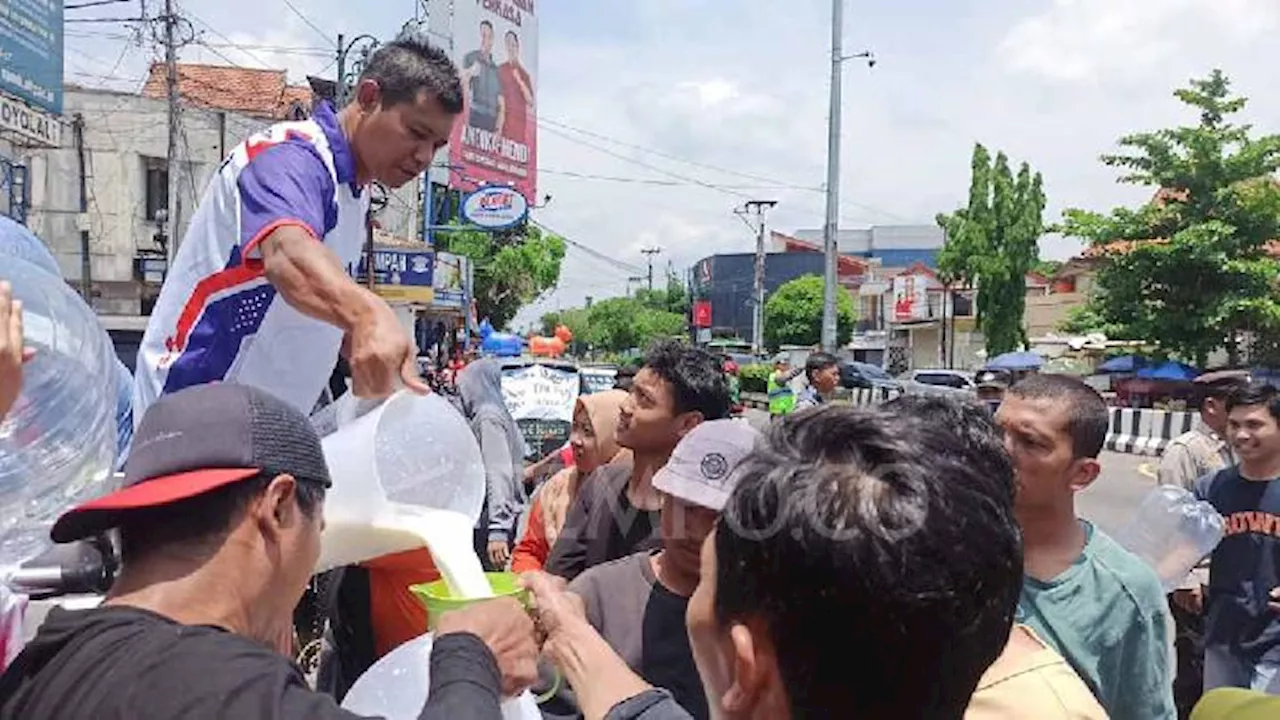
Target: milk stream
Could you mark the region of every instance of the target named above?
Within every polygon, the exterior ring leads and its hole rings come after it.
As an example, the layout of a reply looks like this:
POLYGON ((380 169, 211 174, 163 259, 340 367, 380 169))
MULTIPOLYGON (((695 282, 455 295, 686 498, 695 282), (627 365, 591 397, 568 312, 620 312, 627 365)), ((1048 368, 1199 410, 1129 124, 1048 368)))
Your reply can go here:
POLYGON ((494 596, 473 546, 473 523, 467 516, 453 511, 425 509, 388 502, 385 509, 372 522, 339 520, 327 523, 322 539, 322 553, 319 568, 323 569, 427 546, 442 577, 454 598, 486 598, 494 596))

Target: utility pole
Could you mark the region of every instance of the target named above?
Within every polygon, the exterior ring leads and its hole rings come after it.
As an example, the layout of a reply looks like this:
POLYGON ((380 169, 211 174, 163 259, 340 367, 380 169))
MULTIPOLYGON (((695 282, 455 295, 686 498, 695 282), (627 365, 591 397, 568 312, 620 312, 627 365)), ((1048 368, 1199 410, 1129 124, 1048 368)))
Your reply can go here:
POLYGON ((166 245, 168 266, 167 271, 171 271, 181 237, 180 217, 181 207, 179 196, 181 186, 179 180, 181 163, 179 156, 178 144, 180 131, 180 96, 178 80, 176 27, 177 21, 173 0, 165 0, 164 30, 167 98, 168 104, 166 169, 167 181, 167 216, 166 220, 168 241, 166 245))
POLYGON ((753 214, 756 218, 756 247, 754 260, 752 340, 753 352, 757 355, 762 355, 764 351, 765 260, 766 212, 777 205, 777 201, 767 200, 749 200, 737 211, 740 215, 753 214))
POLYGON ((641 252, 647 256, 647 284, 649 292, 653 292, 653 256, 662 252, 661 248, 655 247, 641 249, 641 252))
POLYGON ((821 339, 822 349, 828 352, 835 352, 837 343, 837 284, 839 201, 839 191, 842 112, 842 62, 854 58, 865 58, 871 68, 876 62, 873 52, 868 51, 848 56, 843 55, 843 0, 832 0, 832 39, 827 178, 826 183, 826 212, 823 233, 825 261, 824 271, 824 303, 821 339))

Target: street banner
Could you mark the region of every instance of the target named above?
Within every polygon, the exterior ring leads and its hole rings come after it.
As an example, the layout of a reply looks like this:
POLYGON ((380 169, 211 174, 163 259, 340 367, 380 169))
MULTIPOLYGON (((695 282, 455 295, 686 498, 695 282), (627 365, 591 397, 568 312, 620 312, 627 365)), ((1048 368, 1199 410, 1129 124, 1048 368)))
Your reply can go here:
POLYGON ((580 380, 577 372, 571 370, 535 364, 524 367, 505 369, 502 374, 502 389, 505 403, 514 419, 518 421, 531 419, 560 421, 566 423, 572 422, 573 414, 580 387, 580 380))
MULTIPOLYGON (((37 110, 56 116, 62 113, 63 91, 63 47, 64 3, 60 0, 10 0, 0 3, 0 93, 19 99, 37 110)), ((34 124, 19 120, 18 128, 23 134, 44 144, 48 144, 48 130, 33 130, 34 124)), ((13 129, 6 120, 6 129, 13 129)))
POLYGON ((462 119, 455 125, 449 148, 450 185, 468 192, 485 185, 513 186, 531 205, 535 202, 537 129, 536 116, 537 65, 537 25, 534 0, 455 0, 453 7, 453 46, 463 85, 465 104, 462 119))

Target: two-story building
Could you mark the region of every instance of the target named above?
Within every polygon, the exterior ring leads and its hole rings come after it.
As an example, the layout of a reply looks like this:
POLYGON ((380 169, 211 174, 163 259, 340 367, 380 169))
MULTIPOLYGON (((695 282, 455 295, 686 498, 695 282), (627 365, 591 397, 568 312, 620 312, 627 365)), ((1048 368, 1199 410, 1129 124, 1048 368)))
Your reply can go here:
MULTIPOLYGON (((255 132, 275 122, 308 117, 312 106, 312 88, 288 85, 285 71, 179 64, 180 121, 176 162, 168 163, 168 112, 164 66, 156 63, 138 93, 65 86, 63 98, 64 129, 57 147, 27 147, 20 153, 28 171, 29 204, 25 223, 50 246, 67 281, 77 288, 90 288, 89 300, 109 329, 142 329, 164 278, 170 187, 175 190, 173 227, 180 240, 207 182, 230 150, 255 132)), ((412 184, 389 194, 386 208, 377 216, 377 224, 395 236, 418 237, 420 189, 412 184)))

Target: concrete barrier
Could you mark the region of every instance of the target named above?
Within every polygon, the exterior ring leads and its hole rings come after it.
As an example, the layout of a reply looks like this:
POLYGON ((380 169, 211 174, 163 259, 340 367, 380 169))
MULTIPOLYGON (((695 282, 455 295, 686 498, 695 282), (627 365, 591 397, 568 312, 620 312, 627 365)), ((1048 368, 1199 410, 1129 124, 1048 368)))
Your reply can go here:
MULTIPOLYGON (((1123 408, 1111 408, 1109 427, 1105 447, 1109 451, 1147 456, 1159 456, 1173 439, 1193 428, 1197 415, 1193 412, 1123 408)), ((855 389, 842 401, 861 406, 878 404, 898 395, 898 391, 883 389, 855 389)), ((743 401, 747 406, 767 411, 767 399, 764 394, 752 393, 742 393, 743 401)))

